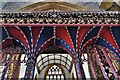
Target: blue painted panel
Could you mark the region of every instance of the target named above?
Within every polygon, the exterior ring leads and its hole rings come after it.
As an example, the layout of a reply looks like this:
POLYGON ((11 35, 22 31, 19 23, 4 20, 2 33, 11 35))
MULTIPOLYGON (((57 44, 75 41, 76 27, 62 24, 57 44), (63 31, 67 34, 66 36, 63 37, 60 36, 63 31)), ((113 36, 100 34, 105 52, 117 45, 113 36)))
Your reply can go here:
POLYGON ((56 45, 58 45, 64 47, 66 49, 71 52, 74 57, 76 55, 73 50, 69 47, 68 46, 68 45, 64 43, 66 42, 59 40, 61 39, 56 39, 56 43, 55 41, 56 45))
POLYGON ((32 41, 31 43, 32 36, 31 35, 32 31, 30 31, 29 27, 25 26, 27 27, 21 26, 23 27, 19 27, 23 32, 27 38, 28 41, 30 46, 30 49, 32 49, 32 41))
POLYGON ((96 36, 97 36, 97 35, 99 31, 100 27, 97 27, 93 28, 90 32, 89 34, 88 32, 88 34, 83 41, 82 45, 86 43, 87 41, 96 36))
POLYGON ((120 50, 120 27, 112 27, 111 29, 115 39, 119 47, 120 50))
POLYGON ((112 51, 120 58, 120 56, 118 52, 115 50, 117 49, 115 49, 111 46, 110 45, 110 44, 105 41, 104 40, 99 38, 96 43, 98 45, 103 46, 111 50, 112 51))
POLYGON ((19 42, 14 39, 12 39, 13 44, 14 46, 18 46, 24 49, 25 47, 19 42))
POLYGON ((68 30, 72 39, 75 50, 76 48, 76 36, 78 27, 76 26, 72 27, 67 27, 68 30))
MULTIPOLYGON (((0 27, 1 28, 2 28, 2 34, 0 32, 0 36, 1 34, 2 36, 1 35, 2 39, 3 40, 8 37, 6 32, 4 28, 4 27, 0 27)), ((0 30, 1 30, 1 29, 0 29, 0 30)))
POLYGON ((38 39, 36 50, 38 50, 44 42, 45 42, 50 38, 54 36, 54 32, 53 34, 54 30, 53 32, 53 27, 45 27, 42 32, 40 35, 39 33, 40 37, 38 39))

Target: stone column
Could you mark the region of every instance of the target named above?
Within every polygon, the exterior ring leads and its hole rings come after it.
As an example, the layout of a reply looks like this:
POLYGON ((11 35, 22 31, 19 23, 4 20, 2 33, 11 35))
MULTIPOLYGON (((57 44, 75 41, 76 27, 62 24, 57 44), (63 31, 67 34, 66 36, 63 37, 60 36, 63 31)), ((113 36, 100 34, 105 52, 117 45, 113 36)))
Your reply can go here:
POLYGON ((34 78, 34 74, 36 62, 36 55, 34 54, 30 54, 32 55, 28 56, 28 60, 26 64, 27 65, 25 75, 25 77, 23 78, 28 79, 33 79, 34 78))
POLYGON ((75 64, 77 75, 77 79, 80 80, 86 80, 84 71, 82 65, 82 60, 80 58, 76 57, 75 60, 75 64))

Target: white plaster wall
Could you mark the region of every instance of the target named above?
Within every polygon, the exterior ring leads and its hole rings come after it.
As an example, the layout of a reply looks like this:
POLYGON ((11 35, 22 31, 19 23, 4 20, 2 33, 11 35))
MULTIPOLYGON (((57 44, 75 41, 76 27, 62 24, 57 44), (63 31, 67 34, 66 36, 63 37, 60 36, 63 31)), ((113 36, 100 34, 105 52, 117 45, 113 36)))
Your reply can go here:
POLYGON ((73 65, 71 72, 71 79, 72 77, 72 72, 74 75, 75 80, 76 80, 77 76, 76 77, 76 72, 74 64, 73 65))
POLYGON ((38 74, 37 68, 35 66, 34 77, 35 79, 35 75, 38 74))
POLYGON ((46 67, 40 72, 42 73, 38 74, 38 78, 44 78, 44 74, 47 67, 46 67))
POLYGON ((25 63, 21 63, 20 69, 19 78, 24 78, 26 69, 26 67, 25 63))

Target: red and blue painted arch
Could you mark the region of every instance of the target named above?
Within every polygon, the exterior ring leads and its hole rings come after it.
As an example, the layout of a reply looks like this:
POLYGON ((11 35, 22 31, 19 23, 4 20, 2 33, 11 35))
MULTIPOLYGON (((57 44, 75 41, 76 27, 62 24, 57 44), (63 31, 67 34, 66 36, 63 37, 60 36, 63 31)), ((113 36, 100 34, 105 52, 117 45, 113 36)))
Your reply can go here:
POLYGON ((4 48, 9 46, 6 45, 10 44, 11 45, 23 47, 26 47, 30 52, 35 53, 40 50, 41 51, 45 48, 50 46, 51 45, 57 45, 62 46, 70 52, 71 52, 72 55, 77 56, 75 55, 79 53, 76 51, 81 50, 81 51, 87 46, 94 45, 98 45, 103 46, 111 50, 112 51, 120 58, 120 25, 118 24, 113 25, 111 24, 107 25, 103 24, 97 25, 88 25, 84 24, 80 25, 66 25, 68 24, 63 25, 63 23, 60 27, 60 25, 52 24, 51 25, 47 24, 42 26, 42 24, 36 26, 35 24, 31 25, 28 24, 28 26, 23 24, 16 25, 9 24, 11 25, 4 25, 4 27, 1 27, 0 28, 2 28, 2 42, 4 45, 3 49, 4 48), (12 37, 9 39, 7 38, 12 37), (12 38, 14 39, 11 39, 12 38))

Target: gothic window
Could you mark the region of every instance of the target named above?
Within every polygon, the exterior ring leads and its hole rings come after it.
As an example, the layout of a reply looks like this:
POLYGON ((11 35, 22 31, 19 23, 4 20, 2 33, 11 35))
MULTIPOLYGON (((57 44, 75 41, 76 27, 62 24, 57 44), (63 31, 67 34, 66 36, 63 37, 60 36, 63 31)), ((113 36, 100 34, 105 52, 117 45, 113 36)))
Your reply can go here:
POLYGON ((41 73, 41 72, 47 65, 52 64, 59 64, 63 66, 70 72, 71 71, 72 63, 72 58, 69 54, 63 53, 61 54, 57 53, 59 54, 54 54, 50 53, 52 54, 43 54, 39 55, 37 62, 38 61, 37 65, 38 64, 39 73, 41 73))
POLYGON ((65 80, 65 75, 63 73, 62 69, 56 65, 54 65, 48 69, 46 77, 46 80, 65 80))

